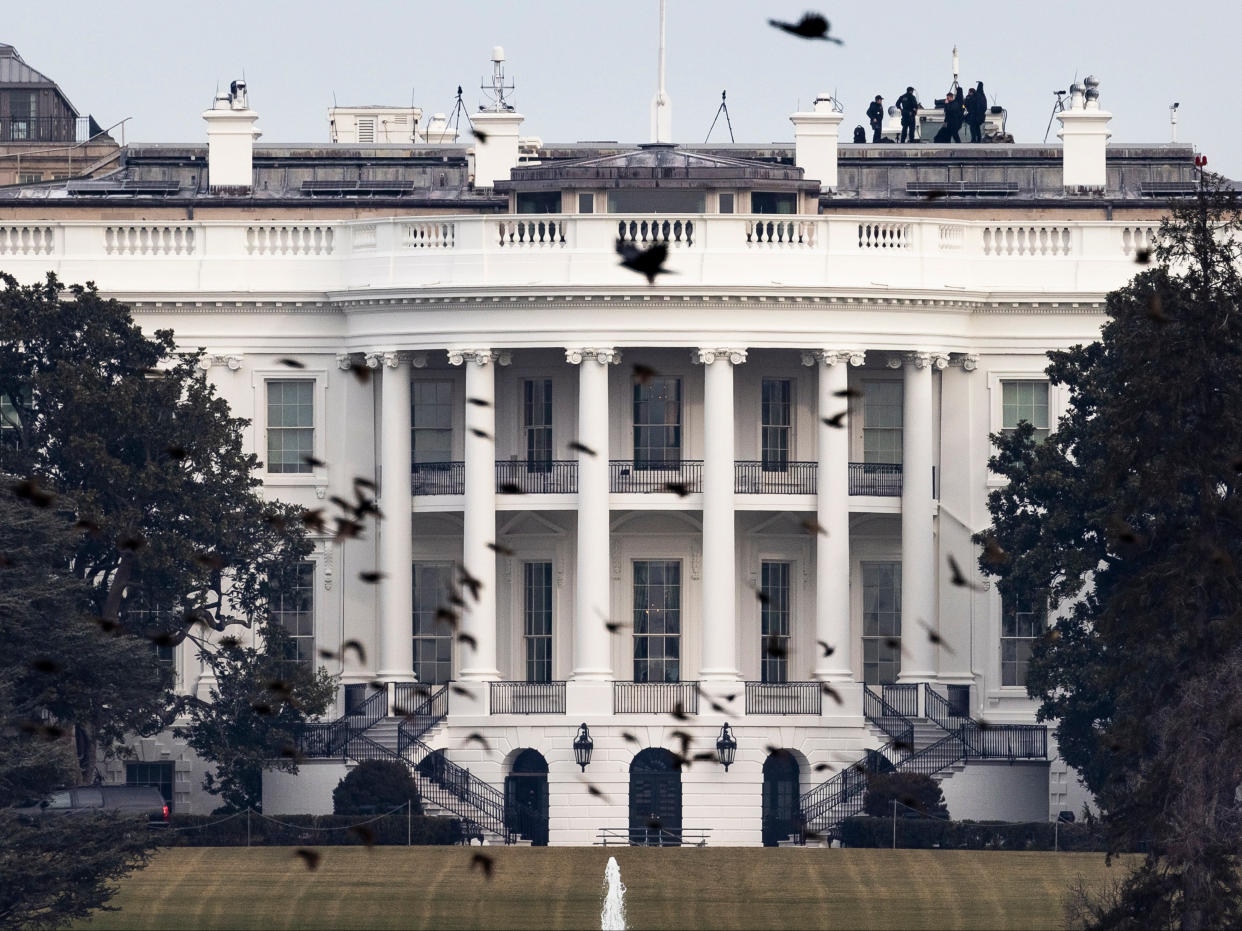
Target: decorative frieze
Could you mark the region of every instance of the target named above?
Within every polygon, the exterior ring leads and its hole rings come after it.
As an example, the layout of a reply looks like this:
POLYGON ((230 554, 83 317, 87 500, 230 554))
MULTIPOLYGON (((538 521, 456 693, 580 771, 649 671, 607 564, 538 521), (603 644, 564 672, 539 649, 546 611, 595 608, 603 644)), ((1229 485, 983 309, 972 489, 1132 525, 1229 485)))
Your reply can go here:
POLYGON ((511 353, 507 351, 487 349, 457 349, 448 351, 448 360, 451 365, 458 366, 467 363, 472 363, 482 367, 494 362, 502 367, 510 364, 512 360, 511 353))
POLYGON ((578 365, 586 361, 594 361, 602 365, 615 365, 621 363, 621 351, 614 348, 569 348, 565 350, 567 363, 578 365))
POLYGON ((694 364, 710 365, 719 359, 727 361, 734 365, 738 365, 747 361, 747 350, 743 348, 699 348, 691 351, 691 359, 694 364))
POLYGON ((804 350, 801 355, 803 366, 813 367, 821 363, 829 367, 839 364, 847 364, 854 367, 861 367, 865 361, 865 351, 854 349, 840 350, 820 349, 818 350, 804 350))

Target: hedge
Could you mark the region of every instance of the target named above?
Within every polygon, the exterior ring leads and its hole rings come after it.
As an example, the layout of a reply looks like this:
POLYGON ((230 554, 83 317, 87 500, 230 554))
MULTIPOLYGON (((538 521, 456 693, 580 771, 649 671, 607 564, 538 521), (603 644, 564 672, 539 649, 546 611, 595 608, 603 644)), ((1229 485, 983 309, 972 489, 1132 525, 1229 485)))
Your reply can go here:
MULTIPOLYGON (((1107 849, 1100 827, 1083 823, 1061 823, 1059 828, 1052 822, 1015 823, 1003 822, 945 821, 934 819, 897 817, 896 846, 903 848, 926 849, 937 847, 947 849, 969 849, 1103 851, 1107 849)), ((845 847, 872 848, 887 848, 893 846, 893 822, 891 818, 875 817, 853 817, 843 821, 840 826, 840 839, 845 847)))
MULTIPOLYGON (((249 817, 250 844, 254 846, 350 846, 371 843, 379 845, 407 845, 407 827, 409 842, 414 845, 448 845, 460 843, 463 837, 459 819, 416 816, 409 820, 404 809, 378 818, 370 817, 326 815, 280 815, 273 821, 253 811, 249 817)), ((244 813, 223 821, 221 815, 173 815, 168 843, 174 846, 245 846, 247 842, 247 817, 244 813)))

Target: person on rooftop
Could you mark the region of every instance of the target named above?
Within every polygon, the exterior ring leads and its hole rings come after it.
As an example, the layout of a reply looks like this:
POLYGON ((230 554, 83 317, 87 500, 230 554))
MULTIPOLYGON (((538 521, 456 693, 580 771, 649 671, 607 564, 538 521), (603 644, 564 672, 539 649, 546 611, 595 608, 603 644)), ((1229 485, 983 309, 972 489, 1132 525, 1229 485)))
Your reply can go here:
POLYGON ((947 140, 956 143, 961 143, 960 130, 963 122, 964 112, 962 105, 956 98, 954 94, 951 92, 946 94, 943 103, 939 105, 944 112, 944 132, 947 140))
POLYGON ((882 123, 884 115, 883 98, 880 94, 876 96, 866 112, 868 118, 873 131, 873 137, 872 142, 877 143, 881 142, 882 123))
POLYGON ((898 97, 895 104, 901 115, 901 128, 900 143, 919 141, 917 135, 917 113, 919 105, 913 86, 908 86, 905 93, 898 97))
POLYGON ((975 143, 982 142, 982 136, 981 129, 986 119, 988 105, 986 96, 983 90, 983 82, 979 81, 976 87, 969 90, 965 101, 966 113, 965 119, 970 131, 970 142, 975 143))

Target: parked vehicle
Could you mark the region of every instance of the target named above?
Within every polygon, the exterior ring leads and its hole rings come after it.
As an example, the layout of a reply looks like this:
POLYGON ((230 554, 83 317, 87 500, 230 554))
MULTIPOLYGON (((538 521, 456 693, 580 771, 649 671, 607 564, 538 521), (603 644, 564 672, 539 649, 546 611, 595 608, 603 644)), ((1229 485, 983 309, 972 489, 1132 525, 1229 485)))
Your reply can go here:
POLYGON ((94 811, 119 811, 139 815, 145 814, 149 825, 166 826, 170 820, 170 809, 159 790, 152 786, 80 786, 57 790, 45 799, 27 801, 16 809, 18 813, 32 815, 66 815, 94 811))

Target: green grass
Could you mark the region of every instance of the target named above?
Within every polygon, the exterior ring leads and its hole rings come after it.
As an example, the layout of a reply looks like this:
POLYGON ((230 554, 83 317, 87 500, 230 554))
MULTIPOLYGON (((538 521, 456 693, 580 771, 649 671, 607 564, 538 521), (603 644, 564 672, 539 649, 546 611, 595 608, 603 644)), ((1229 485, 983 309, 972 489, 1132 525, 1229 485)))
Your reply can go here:
POLYGON ((616 855, 625 885, 630 928, 1063 928, 1062 896, 1080 876, 1092 886, 1121 876, 1126 864, 1105 867, 1103 854, 956 851, 715 848, 696 849, 579 848, 324 847, 318 870, 310 872, 290 848, 183 848, 161 851, 148 868, 126 879, 113 902, 121 911, 105 913, 80 927, 92 929, 201 928, 598 928, 607 856, 616 855), (472 856, 481 852, 495 859, 492 880, 471 869, 472 856))

